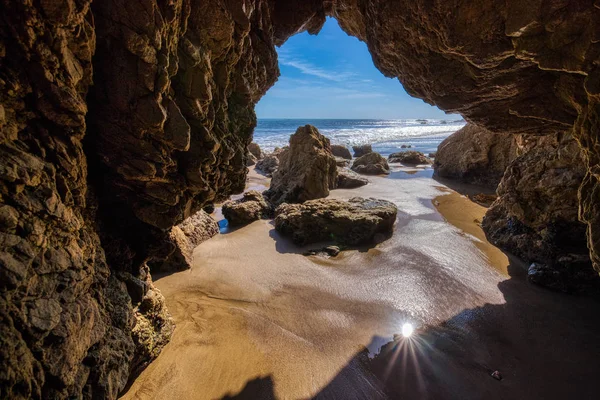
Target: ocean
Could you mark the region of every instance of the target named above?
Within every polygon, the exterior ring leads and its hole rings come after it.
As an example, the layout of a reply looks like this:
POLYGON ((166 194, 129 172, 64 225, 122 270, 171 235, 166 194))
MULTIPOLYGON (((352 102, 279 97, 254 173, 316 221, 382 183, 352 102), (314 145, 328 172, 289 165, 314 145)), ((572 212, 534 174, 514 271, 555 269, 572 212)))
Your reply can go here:
POLYGON ((421 151, 425 154, 436 151, 439 144, 447 137, 465 125, 465 120, 454 118, 456 119, 414 119, 392 120, 358 119, 259 119, 254 134, 254 140, 265 151, 270 152, 276 147, 282 147, 288 145, 290 135, 294 133, 299 126, 310 124, 318 128, 321 133, 330 139, 331 143, 345 145, 349 147, 361 144, 372 144, 373 150, 385 156, 401 150, 401 145, 412 145, 411 150, 421 151))

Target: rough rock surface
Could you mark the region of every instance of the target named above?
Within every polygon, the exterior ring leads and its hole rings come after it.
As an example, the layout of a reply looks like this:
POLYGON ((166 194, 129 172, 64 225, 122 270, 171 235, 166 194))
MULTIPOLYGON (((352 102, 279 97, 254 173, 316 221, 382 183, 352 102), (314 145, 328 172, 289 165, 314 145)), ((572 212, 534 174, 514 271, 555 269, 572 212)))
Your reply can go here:
POLYGON ((408 165, 414 165, 431 164, 430 160, 422 153, 417 151, 406 151, 402 152, 393 153, 389 155, 388 160, 391 163, 400 163, 408 165))
POLYGON ((351 161, 351 160, 346 159, 338 157, 335 157, 337 167, 346 167, 350 165, 351 161))
POLYGON ((467 125, 447 138, 438 146, 434 166, 436 174, 442 178, 456 179, 469 183, 489 186, 495 188, 499 183, 507 167, 518 156, 518 147, 515 135, 510 135, 499 133, 495 133, 472 124, 467 125))
POLYGON ((339 157, 347 160, 351 160, 352 159, 352 155, 347 147, 343 145, 331 145, 331 151, 332 153, 335 157, 339 157))
POLYGON ((261 193, 254 190, 252 190, 245 193, 241 199, 237 200, 229 201, 223 204, 222 208, 223 216, 227 219, 230 226, 241 226, 270 215, 272 211, 270 204, 266 201, 261 193))
POLYGON ((256 160, 261 160, 264 156, 264 154, 260 147, 257 143, 253 142, 247 146, 248 151, 254 156, 256 160))
POLYGON ((336 188, 337 176, 337 168, 335 159, 331 153, 329 139, 320 134, 314 126, 308 125, 299 128, 291 137, 289 148, 281 153, 279 167, 273 176, 269 189, 265 192, 265 196, 275 205, 285 202, 301 202, 328 196, 330 189, 336 188))
POLYGON ((266 176, 271 177, 275 171, 279 168, 280 158, 287 148, 287 145, 284 149, 277 148, 271 153, 263 155, 263 158, 257 161, 255 168, 266 175, 266 176))
POLYGON ((547 278, 539 281, 556 288, 561 287, 566 291, 576 290, 594 282, 595 274, 590 259, 586 241, 585 224, 577 220, 578 208, 578 189, 585 174, 584 165, 578 145, 570 136, 556 135, 555 137, 547 136, 537 142, 531 150, 514 160, 507 170, 497 190, 498 198, 492 205, 483 219, 482 226, 490 242, 528 261, 546 265, 542 270, 554 269, 558 281, 551 284, 547 278))
POLYGON ((363 186, 369 183, 368 179, 346 168, 338 168, 337 181, 337 188, 342 189, 351 189, 363 186))
POLYGON ((340 0, 336 1, 260 0, 218 2, 193 0, 104 0, 2 1, 0 25, 0 315, 0 398, 115 398, 131 374, 157 353, 165 340, 147 341, 141 337, 168 337, 169 325, 160 322, 159 312, 138 305, 150 289, 146 263, 164 260, 174 248, 168 231, 201 208, 244 189, 246 152, 256 120, 252 107, 278 78, 276 46, 302 31, 317 33, 328 15, 336 18, 345 31, 367 43, 375 64, 384 75, 398 78, 408 92, 491 131, 509 134, 572 132, 580 146, 585 174, 579 188, 579 217, 585 224, 592 263, 600 270, 600 10, 594 1, 516 1, 340 0), (150 323, 135 325, 141 314, 146 312, 150 323), (135 326, 150 329, 145 336, 133 331, 135 326))
POLYGON ((378 242, 386 238, 392 231, 397 216, 397 208, 393 203, 383 200, 356 197, 347 201, 332 199, 322 199, 307 201, 302 204, 282 204, 275 211, 275 228, 284 235, 290 236, 294 242, 300 245, 330 240, 349 245, 357 245, 378 242))
POLYGON ((390 172, 389 167, 387 160, 378 153, 370 152, 356 159, 353 163, 351 169, 356 172, 362 174, 374 175, 387 174, 390 172))
POLYGON ((363 145, 353 146, 354 156, 355 157, 360 157, 364 155, 368 154, 372 152, 372 146, 369 144, 365 144, 367 145, 363 145))
POLYGON ((171 242, 175 244, 176 248, 165 260, 160 260, 150 264, 152 271, 177 271, 191 268, 193 257, 193 250, 201 243, 211 238, 219 233, 219 227, 217 222, 208 214, 205 211, 201 210, 178 225, 171 228, 169 235, 171 242))

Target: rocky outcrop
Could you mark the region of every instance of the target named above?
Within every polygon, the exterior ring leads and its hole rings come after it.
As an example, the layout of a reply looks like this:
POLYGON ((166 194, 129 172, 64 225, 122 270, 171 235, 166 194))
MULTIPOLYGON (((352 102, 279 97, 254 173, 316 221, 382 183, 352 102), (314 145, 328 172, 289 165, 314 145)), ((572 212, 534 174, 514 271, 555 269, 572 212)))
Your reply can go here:
POLYGON ((299 128, 290 138, 289 149, 283 152, 280 157, 280 164, 271 181, 270 188, 265 192, 265 196, 275 205, 285 202, 301 202, 328 196, 330 189, 336 188, 337 174, 337 168, 335 159, 331 153, 329 139, 320 134, 314 126, 308 125, 299 128))
POLYGON ((331 145, 331 149, 332 153, 335 157, 339 157, 347 160, 351 160, 352 156, 350 152, 346 146, 342 145, 331 145))
POLYGON ((356 197, 346 201, 331 199, 323 199, 307 201, 302 204, 283 204, 275 210, 275 228, 284 235, 290 236, 295 243, 302 245, 323 241, 333 240, 340 243, 352 246, 382 241, 391 234, 397 213, 397 208, 393 203, 383 200, 356 197))
POLYGON ((355 157, 360 157, 364 155, 368 154, 372 152, 372 146, 369 144, 364 144, 366 145, 361 145, 353 146, 354 156, 355 157))
POLYGON ((219 233, 219 227, 217 222, 209 215, 205 211, 201 210, 178 225, 171 228, 169 234, 169 238, 175 247, 174 251, 163 260, 159 260, 150 264, 152 271, 178 271, 191 268, 193 260, 193 251, 198 245, 219 233))
POLYGON ((287 146, 284 148, 277 148, 271 153, 263 155, 263 158, 257 161, 255 169, 267 176, 271 177, 275 171, 279 168, 280 159, 282 154, 287 150, 287 146))
POLYGON ((248 151, 254 156, 256 160, 261 160, 264 156, 264 154, 258 144, 254 142, 251 142, 247 147, 248 151))
POLYGON ((444 140, 438 147, 434 163, 435 173, 440 177, 460 180, 467 183, 496 187, 499 183, 506 169, 518 154, 518 148, 515 136, 499 133, 495 133, 472 124, 467 125, 444 140))
POLYGON ((371 152, 356 159, 353 163, 351 169, 356 172, 362 174, 373 175, 390 174, 389 166, 385 158, 383 158, 379 153, 371 152))
POLYGON ((497 190, 498 198, 492 205, 483 219, 482 226, 490 242, 530 262, 539 264, 534 270, 539 278, 543 271, 544 278, 532 279, 545 285, 567 291, 583 289, 594 281, 595 273, 592 268, 586 241, 585 224, 577 220, 578 208, 578 189, 585 174, 581 152, 572 137, 560 135, 547 136, 542 140, 538 139, 534 147, 523 155, 515 159, 508 168, 497 190), (551 283, 550 274, 545 273, 550 269, 554 271, 555 281, 551 283))
POLYGON ((429 159, 422 153, 417 151, 405 151, 401 152, 393 153, 389 155, 388 160, 391 163, 400 163, 413 166, 416 165, 427 165, 431 163, 429 159))
POLYGON ((337 188, 342 189, 351 189, 360 187, 366 185, 369 181, 364 177, 346 168, 338 168, 337 181, 337 188))
POLYGON ((223 216, 227 219, 230 226, 239 226, 247 224, 272 214, 272 209, 269 203, 264 198, 260 192, 252 190, 245 193, 241 199, 237 200, 229 201, 223 204, 222 208, 223 216))
MULTIPOLYGON (((586 224, 587 242, 592 262, 600 272, 600 69, 598 65, 600 10, 594 2, 507 2, 340 0, 336 2, 265 0, 219 2, 183 0, 26 1, 3 1, 0 25, 0 285, 0 398, 116 398, 130 375, 158 353, 169 330, 162 304, 153 295, 146 264, 166 259, 174 249, 169 230, 208 204, 220 201, 245 188, 246 152, 256 121, 253 106, 278 77, 276 46, 302 31, 317 33, 328 15, 335 17, 346 32, 366 42, 375 64, 386 76, 399 78, 408 93, 494 132, 513 134, 571 132, 580 145, 585 174, 579 188, 579 218, 586 224), (150 307, 139 307, 146 294, 152 298, 150 307)), ((539 220, 525 207, 523 220, 539 220)), ((557 197, 572 189, 555 189, 557 197)))

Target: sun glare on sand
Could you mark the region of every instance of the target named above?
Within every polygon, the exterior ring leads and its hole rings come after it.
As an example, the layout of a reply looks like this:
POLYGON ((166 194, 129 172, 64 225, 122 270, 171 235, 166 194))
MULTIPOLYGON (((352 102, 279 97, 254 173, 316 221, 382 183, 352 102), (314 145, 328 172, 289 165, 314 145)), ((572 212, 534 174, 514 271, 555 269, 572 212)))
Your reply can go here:
POLYGON ((406 338, 410 337, 413 334, 414 330, 413 326, 409 323, 405 323, 402 327, 402 335, 406 338))

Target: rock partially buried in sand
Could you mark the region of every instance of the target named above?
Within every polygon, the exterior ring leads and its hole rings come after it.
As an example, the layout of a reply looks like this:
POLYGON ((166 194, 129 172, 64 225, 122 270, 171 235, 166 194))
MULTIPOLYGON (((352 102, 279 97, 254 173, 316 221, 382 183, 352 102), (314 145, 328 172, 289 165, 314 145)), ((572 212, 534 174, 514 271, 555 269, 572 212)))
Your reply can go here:
POLYGON ((299 128, 290 138, 289 150, 284 151, 280 156, 279 168, 272 178, 269 190, 265 192, 265 196, 274 204, 280 204, 284 202, 302 202, 308 200, 326 197, 331 189, 336 188, 337 178, 337 167, 335 158, 331 152, 329 140, 318 132, 314 126, 308 125, 299 128))
POLYGON ((431 162, 423 153, 416 151, 407 151, 403 152, 392 153, 388 158, 389 163, 400 163, 410 165, 414 165, 431 164, 431 162))
POLYGON ((369 183, 368 179, 346 168, 338 168, 337 187, 339 189, 351 189, 360 187, 369 183))
POLYGON ((272 210, 270 204, 266 201, 261 193, 255 190, 251 190, 243 194, 242 198, 238 200, 229 201, 223 204, 222 209, 223 216, 227 219, 230 226, 241 226, 270 215, 272 210))
POLYGON ((322 199, 308 201, 302 204, 283 204, 276 209, 275 228, 284 235, 290 236, 295 243, 301 245, 330 240, 349 245, 356 245, 379 242, 392 232, 397 213, 397 208, 392 202, 371 198, 354 197, 348 201, 333 199, 322 199))
POLYGON ((356 172, 363 174, 374 175, 389 174, 389 166, 387 161, 379 153, 371 152, 355 160, 353 164, 351 169, 356 172))
POLYGON ((354 156, 355 157, 360 157, 370 153, 372 153, 372 147, 369 143, 365 145, 353 146, 354 156))
POLYGON ((347 160, 351 160, 352 156, 350 152, 346 146, 340 145, 331 145, 331 149, 332 153, 335 157, 339 157, 347 160))

